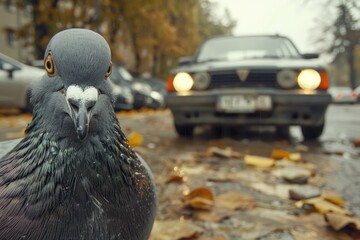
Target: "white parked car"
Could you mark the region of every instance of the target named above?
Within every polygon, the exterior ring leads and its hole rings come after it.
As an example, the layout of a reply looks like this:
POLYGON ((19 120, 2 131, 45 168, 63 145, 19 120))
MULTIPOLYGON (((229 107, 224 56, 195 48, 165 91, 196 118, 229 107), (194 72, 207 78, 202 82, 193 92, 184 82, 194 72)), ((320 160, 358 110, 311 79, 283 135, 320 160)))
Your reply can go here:
POLYGON ((353 103, 357 102, 357 100, 358 94, 349 87, 345 86, 333 86, 328 89, 328 91, 331 95, 332 97, 333 103, 353 103))
POLYGON ((45 71, 41 69, 24 64, 3 54, 0 53, 0 108, 18 108, 24 111, 31 111, 32 107, 29 101, 30 95, 30 87, 32 82, 40 80, 45 73, 45 71))

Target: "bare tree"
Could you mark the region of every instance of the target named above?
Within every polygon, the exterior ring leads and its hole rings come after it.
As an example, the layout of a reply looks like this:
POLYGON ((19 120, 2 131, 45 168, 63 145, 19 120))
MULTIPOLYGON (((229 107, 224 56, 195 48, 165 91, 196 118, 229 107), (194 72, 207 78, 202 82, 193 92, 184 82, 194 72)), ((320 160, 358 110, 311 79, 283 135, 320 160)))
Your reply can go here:
POLYGON ((349 66, 349 74, 350 84, 353 89, 358 85, 357 81, 357 77, 355 65, 355 50, 358 44, 360 44, 360 24, 359 20, 360 10, 360 5, 357 1, 353 0, 337 0, 335 1, 329 1, 330 5, 336 3, 337 7, 336 17, 334 21, 329 23, 325 28, 325 34, 330 34, 332 39, 326 48, 328 52, 334 55, 343 54, 346 58, 347 62, 349 66))

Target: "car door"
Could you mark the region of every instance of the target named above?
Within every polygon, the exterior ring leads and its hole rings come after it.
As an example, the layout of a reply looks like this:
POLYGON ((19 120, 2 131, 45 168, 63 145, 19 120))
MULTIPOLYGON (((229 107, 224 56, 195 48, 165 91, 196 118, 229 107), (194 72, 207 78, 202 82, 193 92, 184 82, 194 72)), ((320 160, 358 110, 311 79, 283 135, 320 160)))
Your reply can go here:
POLYGON ((20 88, 19 83, 16 78, 17 72, 21 70, 20 66, 15 65, 15 64, 0 58, 0 107, 17 107, 17 99, 19 96, 19 92, 20 88))

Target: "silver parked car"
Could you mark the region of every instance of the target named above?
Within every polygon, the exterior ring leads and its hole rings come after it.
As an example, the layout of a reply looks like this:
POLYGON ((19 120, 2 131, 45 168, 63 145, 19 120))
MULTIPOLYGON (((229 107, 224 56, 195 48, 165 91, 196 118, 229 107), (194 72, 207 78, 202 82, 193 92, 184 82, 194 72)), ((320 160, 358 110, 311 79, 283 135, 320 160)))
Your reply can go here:
POLYGON ((5 55, 0 53, 0 108, 18 108, 24 111, 31 111, 32 107, 29 101, 30 97, 30 87, 32 82, 35 81, 40 80, 45 73, 45 71, 22 63, 5 55))
POLYGON ((355 103, 357 102, 358 94, 348 86, 333 86, 328 89, 328 93, 330 93, 332 97, 333 103, 355 103))
POLYGON ((168 94, 166 98, 166 104, 172 112, 176 131, 181 136, 192 136, 194 126, 206 124, 217 126, 230 125, 266 125, 275 126, 281 132, 285 132, 290 125, 300 126, 303 134, 306 139, 318 138, 322 133, 324 127, 326 110, 331 101, 331 97, 327 92, 329 84, 325 65, 318 60, 318 54, 300 54, 291 40, 283 36, 274 35, 236 36, 226 36, 211 38, 204 42, 193 56, 179 59, 179 66, 171 70, 168 79, 168 94))

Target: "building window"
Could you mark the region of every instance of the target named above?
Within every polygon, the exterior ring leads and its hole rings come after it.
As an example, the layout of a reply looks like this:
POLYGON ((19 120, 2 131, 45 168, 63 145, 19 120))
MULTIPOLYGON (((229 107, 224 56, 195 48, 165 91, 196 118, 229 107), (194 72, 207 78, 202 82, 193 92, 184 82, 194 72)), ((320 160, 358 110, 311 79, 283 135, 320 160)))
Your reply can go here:
POLYGON ((5 2, 5 6, 6 10, 10 12, 14 12, 15 10, 15 6, 14 2, 10 0, 6 0, 5 2))
POLYGON ((6 29, 6 37, 8 46, 13 47, 15 46, 16 36, 16 34, 14 30, 12 29, 6 29))

